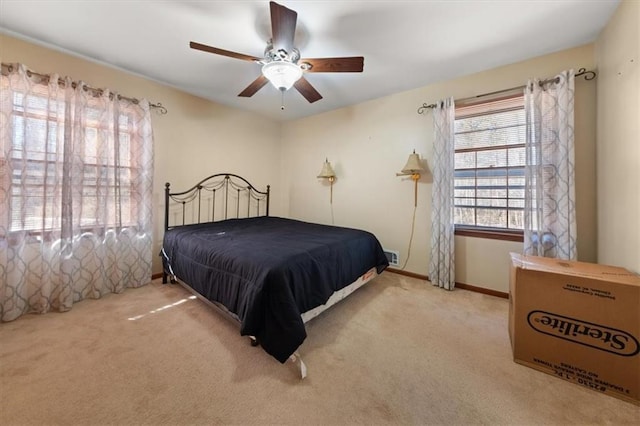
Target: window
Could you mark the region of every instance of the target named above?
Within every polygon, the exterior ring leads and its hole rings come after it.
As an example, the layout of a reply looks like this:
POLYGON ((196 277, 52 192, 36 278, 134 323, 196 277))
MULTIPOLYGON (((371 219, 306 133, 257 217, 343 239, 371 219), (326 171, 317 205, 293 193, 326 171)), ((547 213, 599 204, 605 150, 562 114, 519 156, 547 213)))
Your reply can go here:
POLYGON ((12 91, 11 133, 12 143, 6 161, 10 164, 11 180, 9 203, 10 217, 8 231, 51 231, 61 229, 62 190, 68 186, 74 199, 81 200, 72 214, 81 228, 130 225, 135 222, 137 205, 132 189, 138 171, 131 145, 136 129, 126 108, 119 113, 117 140, 109 136, 112 131, 101 117, 105 109, 99 98, 91 99, 83 107, 81 125, 75 125, 65 118, 66 106, 64 101, 54 100, 46 95, 47 86, 42 86, 42 95, 32 91, 27 95, 18 91, 12 91), (73 154, 65 153, 65 132, 81 132, 81 147, 73 147, 73 154), (71 177, 67 182, 63 176, 63 167, 72 167, 71 177), (73 160, 64 162, 65 155, 73 155, 73 160))
POLYGON ((457 234, 521 240, 524 222, 525 136, 526 127, 523 94, 518 94, 504 99, 463 106, 456 108, 455 131, 454 219, 457 234))
POLYGON ((1 64, 0 69, 0 233, 0 279, 4 297, 0 302, 0 311, 4 320, 11 320, 29 312, 45 312, 51 309, 68 310, 76 301, 147 284, 152 273, 152 253, 153 137, 148 102, 124 97, 107 89, 96 89, 69 78, 31 72, 23 64, 1 64))

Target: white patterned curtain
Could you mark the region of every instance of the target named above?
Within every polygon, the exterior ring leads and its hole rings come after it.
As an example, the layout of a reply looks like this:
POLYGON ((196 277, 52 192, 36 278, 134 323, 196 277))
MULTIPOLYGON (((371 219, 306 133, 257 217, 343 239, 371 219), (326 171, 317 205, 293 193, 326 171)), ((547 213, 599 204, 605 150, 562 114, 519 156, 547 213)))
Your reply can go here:
POLYGON ((29 72, 21 63, 3 67, 0 87, 0 319, 8 322, 26 313, 69 310, 74 302, 87 298, 98 298, 105 294, 143 285, 151 279, 153 143, 148 101, 133 103, 107 91, 96 91, 68 78, 59 80, 58 75, 44 76, 29 72))
POLYGON ((429 271, 429 278, 432 284, 449 290, 453 290, 455 283, 454 234, 455 230, 453 202, 454 198, 454 156, 455 146, 454 141, 455 107, 453 97, 439 102, 433 110, 434 126, 433 160, 432 173, 433 177, 432 194, 431 225, 431 241, 429 271))
POLYGON ((561 73, 552 82, 542 83, 538 80, 529 81, 525 90, 525 108, 527 124, 525 182, 524 254, 565 259, 577 259, 576 236, 574 162, 574 71, 570 70, 561 73))

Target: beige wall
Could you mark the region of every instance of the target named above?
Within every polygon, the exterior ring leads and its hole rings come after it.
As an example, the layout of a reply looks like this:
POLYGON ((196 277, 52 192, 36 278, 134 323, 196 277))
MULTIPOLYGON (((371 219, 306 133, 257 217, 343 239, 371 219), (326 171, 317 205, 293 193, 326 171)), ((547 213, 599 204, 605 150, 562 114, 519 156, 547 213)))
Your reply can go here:
MULTIPOLYGON (((400 250, 402 265, 407 257, 413 210, 413 182, 396 175, 413 149, 431 163, 432 123, 431 114, 418 115, 416 109, 424 102, 432 102, 448 96, 462 98, 524 84, 529 77, 546 77, 568 68, 594 68, 593 46, 589 45, 394 95, 311 117, 281 124, 251 113, 243 112, 204 100, 137 76, 7 36, 0 35, 0 55, 3 62, 22 62, 36 71, 45 73, 54 72, 83 80, 95 87, 108 87, 126 95, 163 103, 170 111, 166 116, 153 115, 155 142, 155 251, 159 251, 163 212, 163 184, 169 180, 175 188, 183 187, 208 174, 225 170, 244 175, 257 184, 271 183, 273 192, 272 214, 325 223, 356 227, 374 231, 385 248, 400 250), (331 161, 338 175, 334 188, 333 206, 329 204, 329 186, 315 178, 326 156, 331 161)), ((579 253, 581 260, 594 261, 596 253, 595 214, 595 83, 578 80, 576 84, 576 140, 578 200, 579 253)), ((522 250, 519 243, 461 237, 456 237, 457 282, 507 292, 508 252, 522 250)), ((415 229, 407 271, 427 275, 431 184, 428 173, 420 180, 415 229)), ((154 259, 154 272, 160 272, 159 259, 154 259)))
POLYGON ((596 58, 599 71, 598 91, 597 150, 598 226, 598 263, 621 266, 640 274, 640 80, 639 64, 640 60, 640 3, 636 0, 623 0, 596 42, 596 58))
MULTIPOLYGON (((407 257, 413 209, 413 187, 412 182, 394 175, 402 168, 413 148, 431 165, 433 127, 431 114, 418 115, 416 109, 425 102, 429 103, 451 96, 458 99, 526 84, 527 78, 552 76, 565 69, 594 68, 593 44, 533 59, 527 61, 389 96, 353 106, 285 123, 282 130, 282 187, 286 189, 284 204, 292 218, 331 224, 332 215, 328 187, 316 178, 326 156, 332 162, 338 176, 334 186, 333 213, 336 225, 360 227, 375 233, 384 247, 400 251, 401 266, 407 257)), ((596 261, 595 137, 596 83, 576 79, 576 168, 577 182, 578 248, 580 260, 596 261)), ((456 281, 503 292, 508 292, 509 251, 522 251, 519 243, 456 236, 456 281)), ((425 176, 419 183, 419 195, 415 231, 407 271, 425 275, 428 271, 429 220, 431 187, 429 176, 425 176)))
MULTIPOLYGON (((242 175, 258 186, 271 184, 274 195, 272 214, 283 214, 280 197, 278 166, 280 157, 280 124, 260 116, 219 105, 137 76, 4 35, 0 35, 0 56, 3 63, 20 62, 37 72, 67 75, 95 87, 107 87, 129 97, 145 98, 152 102, 160 102, 169 109, 167 115, 152 114, 155 144, 154 197, 154 253, 160 252, 164 210, 163 190, 165 182, 170 182, 175 189, 189 187, 202 178, 214 173, 227 171, 242 175)), ((154 256, 154 273, 161 272, 160 257, 154 256)))

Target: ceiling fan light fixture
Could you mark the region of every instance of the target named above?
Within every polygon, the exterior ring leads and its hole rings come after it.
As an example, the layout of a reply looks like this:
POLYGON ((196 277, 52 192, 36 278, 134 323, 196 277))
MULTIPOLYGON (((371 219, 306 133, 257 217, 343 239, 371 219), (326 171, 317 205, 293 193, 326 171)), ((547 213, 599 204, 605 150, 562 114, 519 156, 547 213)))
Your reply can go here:
POLYGON ((297 80, 299 80, 302 75, 302 69, 297 65, 291 62, 285 61, 272 61, 262 66, 262 73, 278 90, 285 91, 291 88, 297 80))

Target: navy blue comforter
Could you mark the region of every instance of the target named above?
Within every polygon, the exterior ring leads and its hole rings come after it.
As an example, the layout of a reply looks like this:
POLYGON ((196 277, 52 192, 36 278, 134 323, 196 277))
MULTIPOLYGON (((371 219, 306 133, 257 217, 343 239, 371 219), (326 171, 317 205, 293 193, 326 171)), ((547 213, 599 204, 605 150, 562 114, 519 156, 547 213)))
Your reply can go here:
POLYGON ((165 233, 163 247, 165 270, 171 271, 183 282, 208 299, 222 304, 240 319, 242 335, 256 336, 264 350, 283 363, 304 341, 306 333, 301 314, 325 303, 333 292, 347 286, 374 266, 379 274, 389 265, 377 237, 368 232, 355 229, 322 225, 275 217, 258 217, 257 218, 231 219, 213 223, 190 225, 172 229, 165 233))

